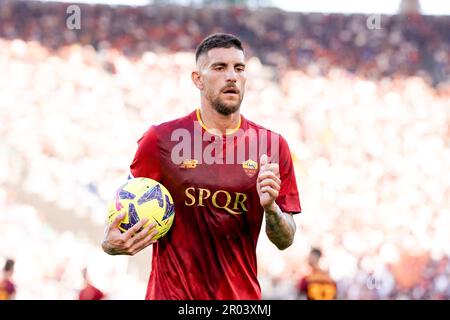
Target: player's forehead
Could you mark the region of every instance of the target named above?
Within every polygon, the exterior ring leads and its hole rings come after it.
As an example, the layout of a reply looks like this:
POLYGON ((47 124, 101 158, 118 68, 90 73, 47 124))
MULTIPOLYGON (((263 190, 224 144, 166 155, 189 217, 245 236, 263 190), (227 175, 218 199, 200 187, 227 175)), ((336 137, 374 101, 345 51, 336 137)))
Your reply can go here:
POLYGON ((243 51, 240 50, 234 47, 228 48, 213 48, 201 56, 200 55, 200 60, 204 60, 199 62, 204 66, 208 67, 214 64, 220 63, 236 65, 234 64, 245 64, 245 57, 243 51))

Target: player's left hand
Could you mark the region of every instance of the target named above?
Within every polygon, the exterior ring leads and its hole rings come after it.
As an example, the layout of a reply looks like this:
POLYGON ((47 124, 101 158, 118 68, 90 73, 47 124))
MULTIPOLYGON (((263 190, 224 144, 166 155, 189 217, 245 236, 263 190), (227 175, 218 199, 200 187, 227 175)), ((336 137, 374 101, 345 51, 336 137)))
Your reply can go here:
POLYGON ((269 211, 276 212, 276 205, 275 201, 278 197, 281 184, 279 169, 279 163, 269 163, 267 155, 263 154, 260 159, 260 169, 257 180, 257 190, 260 200, 261 205, 265 211, 269 211))

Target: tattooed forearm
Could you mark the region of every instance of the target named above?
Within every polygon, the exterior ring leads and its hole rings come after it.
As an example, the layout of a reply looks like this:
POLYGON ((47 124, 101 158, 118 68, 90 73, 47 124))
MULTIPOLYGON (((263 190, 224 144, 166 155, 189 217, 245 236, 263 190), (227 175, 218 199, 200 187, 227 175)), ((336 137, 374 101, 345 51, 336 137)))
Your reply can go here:
POLYGON ((275 244, 279 250, 283 250, 287 248, 292 244, 294 237, 296 229, 295 222, 291 213, 282 212, 280 208, 276 204, 276 208, 273 210, 265 210, 266 224, 266 233, 271 242, 275 244))

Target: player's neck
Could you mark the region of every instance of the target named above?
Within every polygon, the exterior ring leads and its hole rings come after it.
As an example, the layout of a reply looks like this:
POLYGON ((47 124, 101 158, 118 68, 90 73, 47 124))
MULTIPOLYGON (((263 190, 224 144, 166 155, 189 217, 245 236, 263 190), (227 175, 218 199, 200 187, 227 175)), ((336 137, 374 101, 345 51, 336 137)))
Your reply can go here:
POLYGON ((322 272, 322 269, 317 265, 312 265, 311 268, 312 271, 315 272, 322 272))
POLYGON ((219 130, 221 134, 225 134, 235 130, 240 126, 240 112, 238 109, 235 113, 228 115, 223 115, 219 113, 210 106, 202 106, 199 110, 200 119, 204 126, 210 131, 216 132, 216 130, 219 130))

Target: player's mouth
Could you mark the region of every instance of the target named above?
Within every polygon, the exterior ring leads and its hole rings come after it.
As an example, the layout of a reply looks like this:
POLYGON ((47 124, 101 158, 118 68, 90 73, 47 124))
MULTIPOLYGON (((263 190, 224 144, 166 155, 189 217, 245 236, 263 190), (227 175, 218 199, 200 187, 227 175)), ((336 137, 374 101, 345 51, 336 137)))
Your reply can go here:
POLYGON ((238 96, 239 94, 239 90, 237 88, 233 87, 229 87, 225 89, 221 92, 223 93, 227 96, 231 96, 230 97, 234 96, 238 96))

